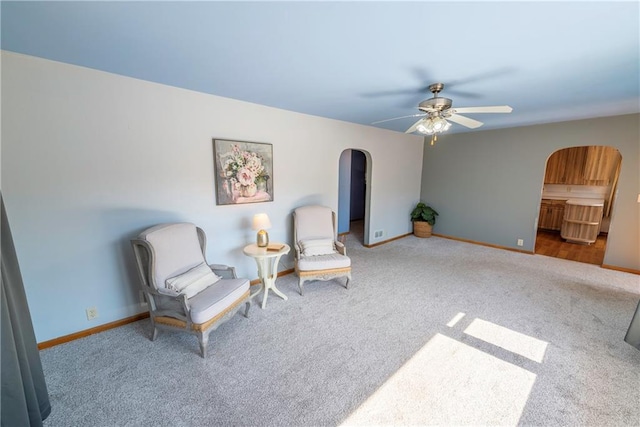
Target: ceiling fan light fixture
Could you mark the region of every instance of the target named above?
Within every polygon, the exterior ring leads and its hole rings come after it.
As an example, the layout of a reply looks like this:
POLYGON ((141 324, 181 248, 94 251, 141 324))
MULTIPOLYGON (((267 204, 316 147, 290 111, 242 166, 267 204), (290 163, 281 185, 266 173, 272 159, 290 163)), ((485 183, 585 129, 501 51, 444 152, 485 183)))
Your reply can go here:
POLYGON ((432 119, 433 128, 434 132, 438 133, 441 132, 446 131, 450 126, 449 122, 448 122, 443 118, 438 116, 432 119))
POLYGON ((417 131, 424 134, 433 134, 433 127, 431 126, 429 121, 427 124, 422 123, 417 126, 417 131))
POLYGON ((416 127, 417 131, 423 134, 431 135, 447 131, 451 127, 451 123, 442 117, 438 116, 434 116, 426 119, 416 127))

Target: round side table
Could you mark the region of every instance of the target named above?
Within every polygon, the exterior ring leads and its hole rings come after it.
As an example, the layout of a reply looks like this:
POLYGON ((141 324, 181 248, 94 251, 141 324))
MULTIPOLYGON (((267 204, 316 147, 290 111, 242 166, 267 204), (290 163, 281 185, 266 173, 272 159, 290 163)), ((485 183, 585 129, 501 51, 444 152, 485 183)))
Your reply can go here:
POLYGON ((282 299, 287 300, 288 298, 281 292, 275 286, 278 270, 278 265, 280 258, 284 255, 289 253, 290 249, 289 245, 282 243, 271 243, 270 246, 283 246, 278 250, 268 250, 267 247, 259 247, 255 244, 251 244, 244 247, 243 252, 245 255, 255 259, 257 265, 259 278, 262 284, 262 291, 264 291, 261 307, 263 310, 266 306, 266 302, 269 290, 271 290, 282 299))

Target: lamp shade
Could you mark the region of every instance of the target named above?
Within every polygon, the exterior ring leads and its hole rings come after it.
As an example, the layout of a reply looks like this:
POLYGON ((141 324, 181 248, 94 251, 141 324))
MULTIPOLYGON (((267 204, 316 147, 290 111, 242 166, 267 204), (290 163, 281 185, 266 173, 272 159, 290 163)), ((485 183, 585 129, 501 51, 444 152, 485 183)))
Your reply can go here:
POLYGON ((252 229, 255 230, 262 230, 271 228, 272 225, 268 216, 266 213, 258 213, 260 214, 255 214, 253 218, 253 224, 252 229))

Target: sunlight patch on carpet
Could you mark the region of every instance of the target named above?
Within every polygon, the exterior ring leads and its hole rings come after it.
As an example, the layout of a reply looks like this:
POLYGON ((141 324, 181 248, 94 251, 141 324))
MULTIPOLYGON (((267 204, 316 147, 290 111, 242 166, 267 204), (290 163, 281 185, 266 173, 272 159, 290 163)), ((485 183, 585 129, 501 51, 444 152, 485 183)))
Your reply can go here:
POLYGON ((454 425, 517 425, 536 378, 534 373, 495 357, 482 351, 441 334, 437 334, 396 372, 358 408, 341 425, 417 425, 431 424, 454 425))
POLYGON ((447 324, 448 327, 452 327, 456 325, 465 315, 465 313, 460 312, 450 320, 447 324))
POLYGON ((492 323, 476 318, 471 323, 464 331, 464 333, 514 353, 522 356, 539 363, 542 363, 547 347, 548 343, 532 337, 492 323))

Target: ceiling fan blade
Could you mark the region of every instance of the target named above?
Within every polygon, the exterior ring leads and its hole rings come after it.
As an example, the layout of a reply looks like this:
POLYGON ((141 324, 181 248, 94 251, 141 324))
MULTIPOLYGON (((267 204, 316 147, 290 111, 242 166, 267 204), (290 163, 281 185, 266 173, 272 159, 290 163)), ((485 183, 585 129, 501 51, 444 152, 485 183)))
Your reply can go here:
POLYGON ((448 87, 462 85, 495 78, 510 74, 517 70, 513 67, 503 67, 496 69, 490 70, 466 77, 461 79, 455 80, 450 80, 446 83, 450 86, 448 87))
POLYGON ((422 91, 419 89, 400 89, 396 90, 392 90, 382 91, 370 92, 362 93, 361 96, 371 98, 390 96, 399 95, 414 95, 422 91))
POLYGON ((462 91, 454 89, 449 89, 447 86, 445 89, 448 95, 472 99, 478 99, 483 97, 483 95, 477 93, 466 91, 462 91))
POLYGON ((413 66, 410 70, 411 72, 418 81, 426 83, 425 84, 425 89, 428 93, 428 82, 432 82, 433 78, 429 72, 425 67, 421 66, 413 66))
POLYGON ((407 118, 423 116, 425 115, 421 113, 417 114, 416 114, 398 117, 387 119, 373 122, 370 124, 377 124, 390 121, 402 119, 407 118))
POLYGON ((421 118, 410 127, 405 133, 412 133, 416 131, 419 124, 423 122, 426 119, 422 118, 421 118))
MULTIPOLYGON (((430 94, 429 86, 432 82, 437 81, 441 81, 443 80, 434 79, 426 69, 418 66, 419 67, 413 67, 411 71, 413 73, 417 80, 423 83, 424 87, 417 90, 416 89, 416 93, 426 94, 430 94)), ((448 94, 468 98, 479 98, 482 96, 476 93, 465 91, 460 91, 455 89, 451 90, 451 86, 456 86, 460 83, 465 83, 464 81, 452 82, 444 79, 445 89, 448 94)))
POLYGON ((446 120, 448 120, 466 127, 473 129, 477 128, 483 125, 483 123, 479 121, 463 116, 456 114, 452 114, 452 115, 446 118, 446 120))
POLYGON ((474 107, 470 107, 452 108, 457 113, 508 113, 512 112, 513 108, 507 105, 503 106, 494 106, 474 107))

